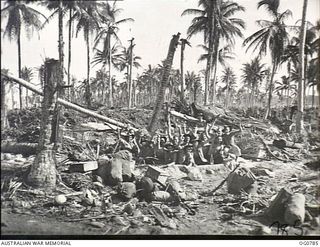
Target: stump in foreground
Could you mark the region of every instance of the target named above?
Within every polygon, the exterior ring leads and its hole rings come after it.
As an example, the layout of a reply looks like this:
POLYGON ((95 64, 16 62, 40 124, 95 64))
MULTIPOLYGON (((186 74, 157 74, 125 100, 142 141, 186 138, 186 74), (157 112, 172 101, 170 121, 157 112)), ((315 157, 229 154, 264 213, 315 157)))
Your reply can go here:
POLYGON ((44 95, 42 105, 42 112, 40 130, 40 135, 37 155, 31 168, 30 172, 28 176, 28 183, 33 186, 38 188, 49 189, 56 187, 56 162, 55 151, 53 148, 54 144, 52 141, 52 122, 55 107, 56 103, 56 97, 57 87, 58 83, 62 80, 62 72, 58 61, 53 59, 45 61, 44 76, 43 80, 44 86, 44 95))

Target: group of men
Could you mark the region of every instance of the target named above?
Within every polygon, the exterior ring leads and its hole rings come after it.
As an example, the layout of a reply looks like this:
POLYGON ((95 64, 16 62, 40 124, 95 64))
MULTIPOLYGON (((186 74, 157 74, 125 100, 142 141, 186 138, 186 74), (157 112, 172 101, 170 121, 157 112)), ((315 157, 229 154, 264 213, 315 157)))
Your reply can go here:
POLYGON ((126 134, 122 136, 119 131, 117 150, 129 150, 138 162, 167 164, 172 163, 182 164, 192 166, 207 164, 214 164, 223 163, 229 160, 236 160, 241 154, 241 149, 235 144, 234 135, 242 131, 241 124, 237 130, 231 130, 229 126, 216 126, 214 121, 210 123, 206 122, 201 114, 198 117, 198 124, 188 125, 186 121, 180 124, 176 123, 172 126, 169 122, 163 130, 158 130, 155 135, 151 137, 139 134, 132 129, 127 130, 126 134))

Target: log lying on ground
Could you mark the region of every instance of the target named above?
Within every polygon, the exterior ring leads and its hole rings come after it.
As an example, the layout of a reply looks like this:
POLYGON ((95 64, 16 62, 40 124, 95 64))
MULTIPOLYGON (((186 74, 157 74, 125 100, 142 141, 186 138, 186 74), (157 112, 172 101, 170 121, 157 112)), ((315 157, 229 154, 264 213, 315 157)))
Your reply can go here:
MULTIPOLYGON (((99 114, 91 110, 89 110, 75 104, 69 102, 58 97, 57 102, 57 103, 62 105, 66 107, 79 112, 95 118, 102 121, 118 126, 122 128, 127 128, 128 126, 127 124, 114 120, 105 116, 99 114)), ((10 80, 15 82, 23 86, 37 94, 43 96, 43 93, 33 85, 31 83, 19 78, 13 77, 15 76, 8 75, 1 73, 1 75, 9 79, 10 80)), ((132 129, 137 130, 136 128, 132 127, 131 126, 132 129)))
POLYGON ((2 141, 1 144, 1 152, 3 153, 7 153, 20 154, 28 156, 28 155, 32 155, 36 154, 38 143, 20 143, 8 141, 2 141))
POLYGON ((180 118, 185 120, 188 121, 196 123, 199 123, 200 121, 198 119, 188 115, 172 110, 168 112, 172 115, 172 116, 180 118))

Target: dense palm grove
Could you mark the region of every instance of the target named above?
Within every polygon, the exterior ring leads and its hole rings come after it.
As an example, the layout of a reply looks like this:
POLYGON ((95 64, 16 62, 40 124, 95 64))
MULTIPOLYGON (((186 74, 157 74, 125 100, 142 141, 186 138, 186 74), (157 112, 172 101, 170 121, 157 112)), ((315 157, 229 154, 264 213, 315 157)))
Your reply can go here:
MULTIPOLYGON (((186 9, 179 18, 184 18, 185 15, 191 15, 193 19, 187 31, 187 38, 180 41, 181 49, 180 69, 171 69, 169 83, 165 93, 165 101, 179 100, 207 105, 213 103, 217 103, 227 108, 238 106, 246 108, 260 107, 267 108, 266 117, 270 115, 272 98, 277 98, 283 106, 292 106, 299 95, 298 85, 300 73, 299 46, 301 42, 301 20, 297 20, 295 27, 285 24, 292 14, 289 9, 279 12, 279 0, 262 0, 257 3, 257 12, 268 11, 270 20, 256 20, 260 28, 248 37, 242 37, 247 24, 241 19, 237 18, 237 14, 247 10, 238 3, 227 0, 199 0, 198 8, 186 9), (184 71, 184 63, 183 54, 188 52, 193 35, 203 35, 203 43, 197 45, 203 48, 203 54, 199 54, 199 61, 206 61, 206 67, 198 73, 194 71, 184 71), (228 65, 228 60, 235 58, 234 50, 235 38, 243 38, 243 48, 252 51, 257 56, 242 64, 241 77, 237 77, 233 68, 228 65), (282 75, 281 80, 276 80, 275 76, 282 65, 287 67, 287 73, 282 75), (272 64, 266 64, 261 61, 266 56, 270 56, 272 64), (237 91, 237 83, 240 87, 237 91)), ((57 16, 59 28, 59 59, 64 69, 64 84, 66 88, 61 97, 92 109, 102 106, 113 107, 140 107, 153 106, 160 88, 163 64, 150 65, 135 77, 133 71, 139 67, 142 59, 135 51, 133 38, 126 47, 117 34, 124 23, 135 25, 132 18, 122 16, 116 2, 87 1, 5 1, 0 14, 5 21, 1 31, 3 36, 18 44, 18 76, 28 81, 38 77, 41 85, 42 75, 42 66, 31 68, 21 64, 21 59, 24 55, 21 51, 21 36, 26 34, 31 40, 37 31, 41 36, 41 30, 57 16), (82 37, 86 47, 85 51, 87 59, 87 74, 85 80, 79 80, 70 72, 73 34, 77 37, 82 37), (46 8, 52 12, 48 18, 36 9, 46 8), (123 80, 118 80, 114 74, 123 74, 123 80), (68 45, 67 54, 63 52, 63 45, 68 45), (63 25, 67 25, 67 35, 63 31, 63 25), (92 68, 98 69, 92 74, 92 68)), ((315 87, 319 70, 319 21, 315 23, 307 22, 304 53, 304 77, 303 96, 312 87, 312 108, 315 104, 315 87)), ((7 83, 3 78, 2 83, 11 94, 13 107, 30 107, 38 102, 35 95, 19 86, 19 99, 14 93, 15 84, 7 83)), ((16 71, 8 71, 2 67, 4 73, 16 71)))

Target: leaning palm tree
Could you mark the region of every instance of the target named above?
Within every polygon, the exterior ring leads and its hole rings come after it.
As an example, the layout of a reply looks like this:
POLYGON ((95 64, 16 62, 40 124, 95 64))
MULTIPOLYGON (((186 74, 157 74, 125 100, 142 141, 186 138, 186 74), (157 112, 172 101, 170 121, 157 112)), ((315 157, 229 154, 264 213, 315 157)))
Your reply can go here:
POLYGON ((244 84, 246 86, 251 89, 250 97, 251 107, 253 107, 254 103, 254 99, 257 94, 258 87, 262 82, 265 77, 266 73, 266 71, 265 64, 260 64, 260 59, 257 57, 253 59, 252 58, 251 62, 243 64, 242 73, 241 77, 244 84))
POLYGON ((272 21, 264 20, 258 20, 257 24, 262 28, 244 40, 243 45, 248 46, 247 50, 253 47, 255 52, 259 48, 259 57, 265 55, 269 51, 271 56, 272 64, 272 70, 270 79, 269 88, 268 104, 266 113, 265 118, 269 116, 270 112, 272 96, 272 90, 273 86, 274 76, 278 69, 287 44, 289 40, 289 36, 287 31, 287 27, 284 21, 293 14, 289 9, 281 13, 279 11, 279 0, 262 0, 258 2, 258 8, 264 6, 273 19, 272 21))
POLYGON ((87 48, 87 77, 85 81, 85 83, 87 83, 86 89, 87 89, 86 95, 87 95, 86 99, 86 103, 89 108, 91 107, 91 103, 89 99, 88 95, 91 95, 90 90, 90 71, 91 67, 90 60, 90 52, 91 48, 90 43, 90 37, 99 29, 100 25, 99 20, 100 22, 100 17, 96 3, 97 2, 91 1, 81 1, 83 2, 79 2, 79 10, 73 15, 72 20, 76 20, 77 24, 76 25, 76 36, 78 36, 79 32, 82 31, 83 33, 87 48))
MULTIPOLYGON (((109 3, 101 3, 101 11, 100 15, 102 23, 102 25, 95 39, 95 47, 100 43, 104 44, 102 50, 106 55, 109 72, 109 89, 112 89, 112 79, 111 81, 112 76, 111 72, 112 60, 112 39, 116 39, 116 43, 122 43, 117 35, 117 33, 121 24, 135 21, 131 18, 127 18, 119 20, 115 20, 122 9, 116 7, 116 0, 112 5, 109 3)), ((113 94, 112 90, 109 90, 109 105, 112 106, 113 104, 113 94)))
MULTIPOLYGON (((16 0, 5 0, 5 7, 1 11, 1 20, 6 17, 7 21, 4 31, 4 36, 8 37, 11 42, 14 38, 17 42, 18 50, 18 74, 21 79, 22 60, 21 49, 21 36, 22 28, 24 28, 28 38, 30 39, 34 31, 38 31, 41 29, 42 23, 40 19, 41 17, 46 21, 46 17, 41 13, 28 5, 22 1, 16 0)), ((20 109, 22 108, 22 87, 23 86, 19 85, 19 89, 20 109)))

